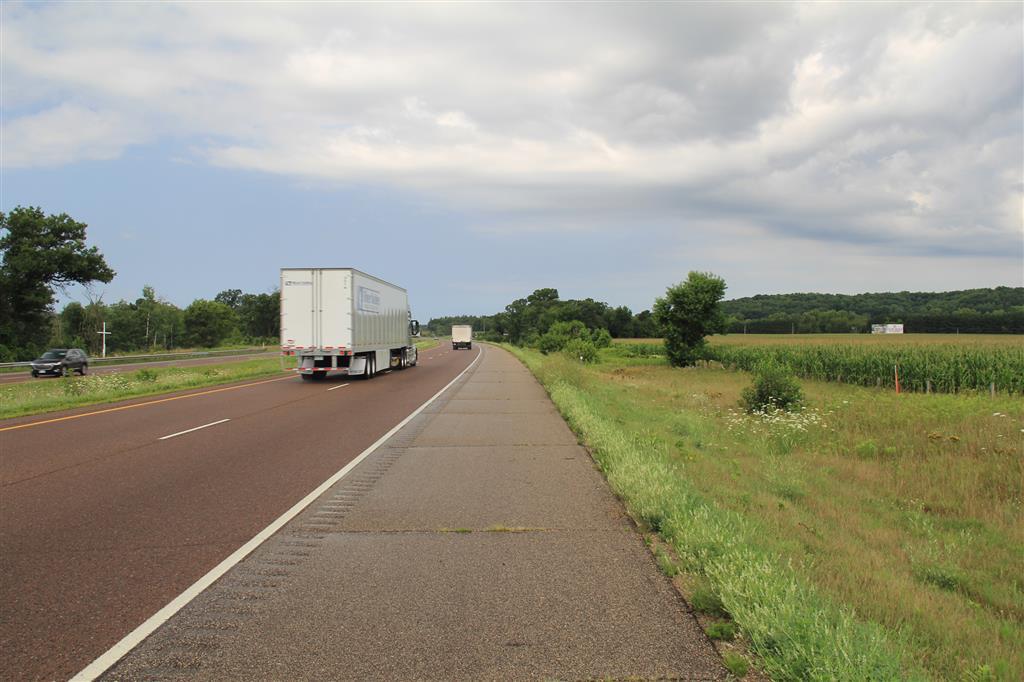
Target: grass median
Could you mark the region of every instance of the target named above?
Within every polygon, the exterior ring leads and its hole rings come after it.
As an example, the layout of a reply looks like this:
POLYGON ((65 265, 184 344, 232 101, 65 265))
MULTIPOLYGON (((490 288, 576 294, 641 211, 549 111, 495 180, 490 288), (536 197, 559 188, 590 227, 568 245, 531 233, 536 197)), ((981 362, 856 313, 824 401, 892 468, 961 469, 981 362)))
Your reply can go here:
POLYGON ((659 358, 623 358, 614 348, 603 351, 601 363, 587 366, 558 355, 512 349, 540 379, 571 426, 589 446, 610 484, 638 521, 656 531, 672 549, 701 599, 720 605, 761 660, 761 667, 774 679, 864 680, 871 679, 1013 679, 1024 667, 1024 585, 1019 572, 1024 543, 1021 518, 1024 471, 1024 404, 1019 398, 939 395, 899 395, 877 389, 804 381, 807 405, 803 412, 769 417, 749 416, 736 406, 750 375, 718 368, 671 369, 659 358))
POLYGON ((96 404, 115 402, 126 399, 222 384, 283 374, 283 369, 294 366, 294 359, 274 357, 221 364, 182 367, 143 368, 136 370, 87 375, 83 377, 71 375, 62 378, 40 379, 34 381, 0 386, 0 419, 29 415, 96 404))
MULTIPOLYGON (((265 353, 272 354, 276 357, 279 351, 278 347, 241 347, 224 347, 205 349, 177 349, 169 351, 157 350, 159 351, 140 350, 103 358, 96 356, 89 356, 89 362, 92 369, 100 369, 114 365, 135 364, 145 364, 149 363, 181 360, 224 357, 224 358, 265 353)), ((26 364, 18 367, 0 367, 0 374, 30 373, 26 364)))
POLYGON ((426 338, 415 341, 415 345, 418 351, 421 351, 436 347, 440 344, 440 340, 436 338, 426 338))

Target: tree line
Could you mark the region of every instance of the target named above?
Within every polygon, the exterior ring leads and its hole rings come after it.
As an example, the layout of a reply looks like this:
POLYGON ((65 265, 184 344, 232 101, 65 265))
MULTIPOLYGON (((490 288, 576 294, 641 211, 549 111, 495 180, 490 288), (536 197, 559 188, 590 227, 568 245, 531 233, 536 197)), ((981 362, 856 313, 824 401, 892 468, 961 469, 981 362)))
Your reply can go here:
MULTIPOLYGON (((868 333, 872 324, 903 323, 907 333, 1024 333, 1024 288, 999 287, 939 293, 914 293, 908 292, 852 295, 818 294, 763 295, 720 302, 721 330, 725 333, 868 333), (827 308, 831 305, 848 308, 827 308)), ((580 322, 590 331, 606 330, 612 338, 649 338, 665 336, 665 329, 658 323, 656 314, 648 310, 633 314, 627 306, 614 307, 591 298, 560 300, 557 289, 543 288, 508 304, 502 312, 492 315, 457 315, 432 318, 426 327, 435 335, 448 335, 453 324, 470 324, 479 338, 508 341, 519 345, 538 346, 541 338, 557 323, 580 322)))
POLYGON ((47 215, 39 207, 17 207, 9 213, 0 213, 0 362, 32 359, 48 346, 77 347, 97 355, 103 342, 98 332, 104 323, 111 333, 107 338, 107 351, 167 350, 189 347, 209 347, 227 344, 279 343, 280 305, 278 293, 245 293, 236 289, 223 291, 211 300, 199 299, 182 309, 158 296, 151 286, 144 287, 139 298, 108 304, 90 294, 88 303, 70 302, 58 313, 54 308, 58 293, 75 284, 89 287, 93 282, 110 283, 116 274, 95 246, 86 246, 86 224, 74 220, 66 214, 47 215))
POLYGON ((724 280, 711 273, 690 272, 686 280, 667 288, 665 295, 656 299, 652 311, 646 310, 635 315, 625 306, 613 307, 589 298, 561 300, 555 288, 538 289, 528 296, 509 303, 503 312, 488 316, 459 315, 431 319, 426 327, 434 334, 447 334, 452 324, 471 324, 478 339, 501 341, 537 348, 545 354, 563 352, 583 362, 596 362, 598 349, 610 345, 612 338, 639 338, 664 337, 666 354, 670 363, 675 366, 691 365, 703 357, 706 336, 724 332, 725 320, 720 304, 726 288, 724 280))
POLYGON ((280 302, 277 292, 251 294, 235 289, 222 291, 211 300, 198 299, 182 309, 157 296, 152 286, 144 286, 140 297, 133 301, 121 300, 110 305, 96 300, 84 305, 74 300, 49 318, 49 336, 43 345, 48 346, 84 348, 92 355, 98 354, 102 341, 96 333, 104 324, 111 333, 107 338, 106 347, 108 353, 167 350, 228 345, 275 345, 279 342, 280 302))
POLYGON ((812 293, 763 295, 723 301, 722 309, 726 317, 726 330, 731 333, 869 333, 872 324, 903 323, 907 333, 1024 333, 1024 287, 997 287, 990 289, 974 289, 945 292, 895 292, 849 295, 812 293))
POLYGON ((647 310, 635 314, 626 306, 614 307, 591 298, 561 300, 556 288, 541 288, 526 297, 510 302, 502 312, 491 315, 458 315, 432 318, 425 327, 435 335, 447 335, 452 325, 469 323, 480 338, 509 341, 516 344, 536 345, 541 337, 556 323, 578 321, 591 330, 605 329, 612 338, 648 338, 660 336, 660 331, 651 311, 647 310))

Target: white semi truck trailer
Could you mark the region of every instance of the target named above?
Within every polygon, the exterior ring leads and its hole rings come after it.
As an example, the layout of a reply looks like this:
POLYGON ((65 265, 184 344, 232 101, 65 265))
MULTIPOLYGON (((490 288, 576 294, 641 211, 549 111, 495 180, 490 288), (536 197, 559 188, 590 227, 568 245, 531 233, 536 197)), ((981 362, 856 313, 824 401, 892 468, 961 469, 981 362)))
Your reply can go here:
POLYGON ((413 338, 419 334, 419 322, 411 319, 406 290, 352 268, 282 268, 280 286, 281 308, 281 353, 297 356, 299 374, 306 380, 322 379, 332 372, 342 372, 367 379, 380 371, 416 366, 418 357, 413 338))
POLYGON ((471 349, 472 345, 472 327, 469 325, 453 325, 451 330, 452 338, 452 343, 453 351, 462 348, 471 349))

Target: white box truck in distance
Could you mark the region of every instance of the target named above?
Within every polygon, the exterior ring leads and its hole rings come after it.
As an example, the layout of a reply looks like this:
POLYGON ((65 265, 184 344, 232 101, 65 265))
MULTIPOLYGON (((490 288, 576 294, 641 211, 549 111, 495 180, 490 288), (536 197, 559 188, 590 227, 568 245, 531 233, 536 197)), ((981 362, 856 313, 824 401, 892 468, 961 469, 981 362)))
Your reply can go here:
POLYGON ((385 369, 402 369, 417 365, 417 350, 412 339, 419 334, 419 323, 411 318, 406 290, 351 268, 282 268, 280 286, 281 308, 281 353, 297 356, 299 374, 306 380, 323 379, 332 371, 368 378, 385 369))
POLYGON ((472 343, 472 327, 469 325, 452 325, 452 341, 453 351, 462 348, 471 349, 472 343))

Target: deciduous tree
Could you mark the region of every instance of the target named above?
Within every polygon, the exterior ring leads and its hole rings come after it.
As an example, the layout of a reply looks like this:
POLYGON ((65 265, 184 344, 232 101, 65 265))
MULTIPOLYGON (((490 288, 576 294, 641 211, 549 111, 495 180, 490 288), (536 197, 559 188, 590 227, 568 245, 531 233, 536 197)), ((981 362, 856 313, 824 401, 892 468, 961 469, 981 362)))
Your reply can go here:
POLYGON ((727 285, 723 279, 710 273, 691 271, 684 282, 669 287, 664 297, 657 299, 654 308, 654 320, 662 327, 665 338, 666 353, 672 366, 691 366, 698 360, 707 335, 724 331, 724 317, 719 304, 724 296, 727 285))
POLYGON ((66 214, 46 215, 39 207, 19 207, 6 214, 0 213, 0 339, 0 346, 16 349, 15 354, 24 356, 34 354, 49 338, 51 331, 48 319, 55 296, 54 289, 73 284, 88 284, 95 281, 110 282, 115 274, 97 248, 86 246, 86 224, 74 220, 66 214))
POLYGON ((186 335, 189 343, 196 346, 211 347, 218 345, 236 330, 237 324, 236 315, 232 309, 223 303, 201 299, 197 299, 184 310, 184 320, 186 335))

